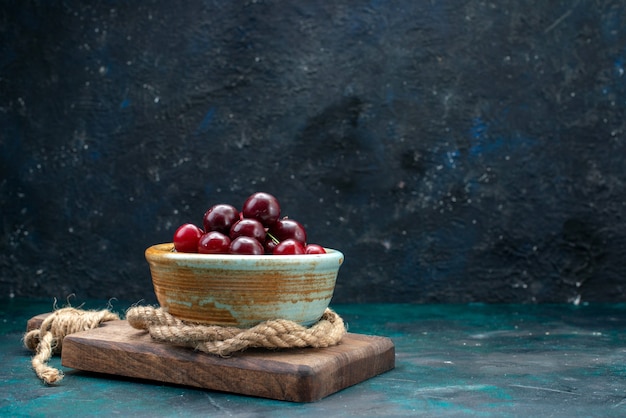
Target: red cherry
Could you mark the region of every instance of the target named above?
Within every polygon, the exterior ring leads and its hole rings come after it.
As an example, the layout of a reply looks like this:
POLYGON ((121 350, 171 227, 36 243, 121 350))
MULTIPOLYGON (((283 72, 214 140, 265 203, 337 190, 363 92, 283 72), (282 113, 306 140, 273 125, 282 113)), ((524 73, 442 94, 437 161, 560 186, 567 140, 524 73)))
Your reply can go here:
POLYGON ((179 252, 192 253, 196 253, 198 249, 198 243, 200 238, 203 234, 203 232, 200 228, 195 225, 187 223, 182 225, 175 231, 173 239, 175 249, 179 252))
POLYGON ((203 219, 203 225, 206 232, 213 231, 218 231, 228 235, 232 225, 240 219, 240 214, 236 208, 227 204, 217 204, 208 209, 205 213, 203 219))
POLYGON ((232 240, 229 250, 230 254, 247 255, 260 255, 264 254, 264 249, 262 244, 257 240, 253 238, 245 236, 240 236, 232 240))
POLYGON ((292 219, 285 218, 280 220, 279 220, 273 225, 269 228, 269 232, 280 241, 283 241, 287 239, 294 239, 302 244, 306 244, 306 232, 304 226, 298 222, 292 219))
POLYGON ((265 253, 267 254, 271 254, 274 252, 273 251, 278 244, 278 243, 268 236, 265 241, 263 245, 264 245, 265 253))
POLYGON ((229 237, 233 240, 240 236, 244 236, 251 237, 258 240, 260 243, 265 242, 266 234, 265 228, 263 226, 258 220, 245 218, 238 221, 231 227, 229 237))
POLYGON ((307 244, 305 247, 305 254, 324 254, 326 253, 325 249, 321 246, 317 244, 307 244))
POLYGON ((292 239, 288 239, 281 242, 274 248, 273 253, 275 255, 294 255, 305 254, 305 249, 304 245, 296 240, 292 239))
POLYGON ((200 237, 197 248, 198 253, 207 254, 224 254, 229 252, 231 241, 229 237, 217 231, 209 231, 200 237))
POLYGON ((266 227, 268 227, 273 224, 279 219, 281 210, 278 200, 271 194, 261 192, 257 192, 249 196, 243 205, 242 213, 245 218, 250 218, 258 220, 266 227))

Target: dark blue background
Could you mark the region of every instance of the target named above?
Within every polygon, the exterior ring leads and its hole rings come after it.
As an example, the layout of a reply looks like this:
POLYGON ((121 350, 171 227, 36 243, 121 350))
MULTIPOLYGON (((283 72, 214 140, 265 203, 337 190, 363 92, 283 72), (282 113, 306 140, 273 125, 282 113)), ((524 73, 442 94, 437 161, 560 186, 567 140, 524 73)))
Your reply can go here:
POLYGON ((626 8, 621 1, 333 1, 141 1, 4 1, 0 6, 0 184, 2 219, 0 226, 0 289, 2 295, 104 297, 154 300, 149 274, 142 252, 151 244, 168 241, 179 223, 200 221, 205 210, 214 203, 241 204, 247 195, 260 189, 274 194, 282 201, 283 213, 307 225, 310 240, 342 250, 346 255, 334 301, 486 302, 623 301, 626 281, 625 108, 626 8))

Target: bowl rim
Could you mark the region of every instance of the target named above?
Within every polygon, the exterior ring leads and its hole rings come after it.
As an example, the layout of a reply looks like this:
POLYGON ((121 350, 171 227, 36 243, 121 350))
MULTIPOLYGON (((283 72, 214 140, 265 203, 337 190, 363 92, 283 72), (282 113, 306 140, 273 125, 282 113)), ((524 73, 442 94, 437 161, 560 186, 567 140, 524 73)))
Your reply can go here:
POLYGON ((231 260, 233 261, 248 260, 256 262, 261 261, 275 261, 279 260, 285 262, 292 262, 296 261, 300 262, 308 260, 323 259, 344 259, 344 254, 340 251, 335 249, 324 247, 327 253, 323 254, 276 255, 267 254, 259 255, 245 255, 223 254, 212 254, 190 253, 178 252, 174 251, 174 246, 173 242, 169 242, 152 245, 145 250, 146 257, 159 257, 177 260, 231 260))

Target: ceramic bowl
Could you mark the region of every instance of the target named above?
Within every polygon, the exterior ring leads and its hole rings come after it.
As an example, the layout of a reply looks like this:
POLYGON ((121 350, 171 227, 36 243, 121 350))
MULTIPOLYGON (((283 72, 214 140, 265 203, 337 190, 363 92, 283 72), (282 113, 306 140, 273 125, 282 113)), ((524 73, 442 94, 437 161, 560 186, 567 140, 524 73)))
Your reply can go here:
POLYGON ((150 268, 155 293, 159 304, 174 316, 182 320, 197 323, 248 328, 266 320, 285 319, 307 326, 317 322, 328 306, 332 297, 338 272, 344 258, 342 252, 326 248, 327 254, 311 255, 230 255, 185 253, 175 252, 172 242, 149 247, 145 253, 150 268))

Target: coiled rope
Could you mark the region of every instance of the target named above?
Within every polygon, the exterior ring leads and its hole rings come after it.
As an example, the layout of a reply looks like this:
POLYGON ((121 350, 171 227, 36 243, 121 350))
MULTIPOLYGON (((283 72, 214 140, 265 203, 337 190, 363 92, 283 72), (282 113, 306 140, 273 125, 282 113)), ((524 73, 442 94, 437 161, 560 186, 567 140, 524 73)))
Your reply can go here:
POLYGON ((147 330, 155 341, 166 342, 188 347, 207 353, 225 357, 248 348, 266 348, 270 349, 285 348, 302 348, 307 347, 322 348, 337 345, 346 333, 346 329, 342 318, 328 307, 318 322, 307 328, 289 320, 280 319, 266 321, 248 329, 231 327, 191 324, 186 323, 176 318, 161 308, 142 306, 132 308, 127 311, 126 317, 130 325, 137 329, 147 330))
MULTIPOLYGON (((347 331, 342 318, 329 308, 326 309, 319 321, 310 327, 305 327, 289 320, 281 319, 265 321, 249 329, 230 327, 192 324, 186 323, 174 317, 163 309, 146 306, 134 306, 125 313, 128 323, 134 328, 147 331, 153 340, 192 348, 205 353, 226 357, 249 348, 265 348, 269 349, 310 347, 317 348, 329 347, 339 343, 347 331)), ((47 364, 53 354, 61 353, 64 337, 70 334, 96 328, 103 322, 121 319, 117 314, 105 309, 97 311, 67 307, 56 310, 45 318, 39 328, 27 332, 24 336, 24 347, 36 352, 31 362, 33 368, 39 378, 49 385, 59 382, 63 377, 63 372, 47 364)))
POLYGON ((61 353, 63 339, 70 334, 95 328, 103 322, 121 319, 118 315, 108 310, 95 311, 91 310, 83 310, 70 307, 66 307, 57 310, 44 319, 40 327, 24 334, 24 347, 36 352, 31 362, 37 376, 47 384, 55 384, 63 378, 63 372, 57 369, 47 365, 53 354, 61 353))

